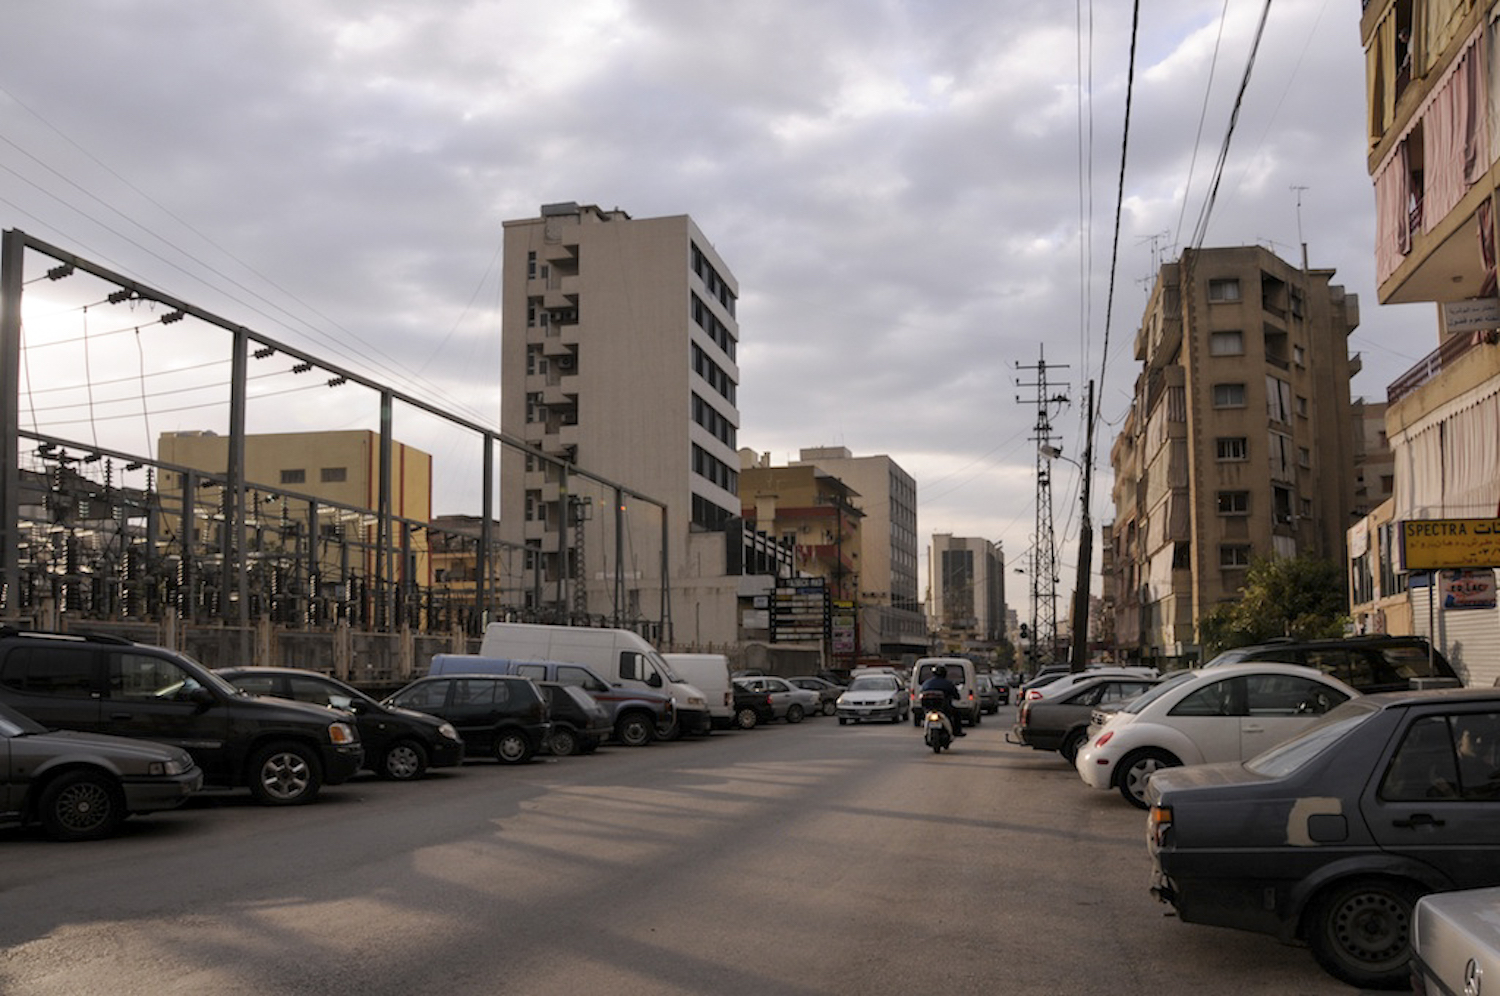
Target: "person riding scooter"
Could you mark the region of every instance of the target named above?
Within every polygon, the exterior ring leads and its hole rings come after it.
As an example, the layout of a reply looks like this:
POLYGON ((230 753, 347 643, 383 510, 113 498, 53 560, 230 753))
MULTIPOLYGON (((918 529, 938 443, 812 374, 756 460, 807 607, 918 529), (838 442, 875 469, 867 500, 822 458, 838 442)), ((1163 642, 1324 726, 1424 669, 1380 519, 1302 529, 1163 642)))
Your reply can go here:
POLYGON ((960 697, 958 688, 947 676, 947 667, 941 664, 933 668, 932 676, 920 686, 920 692, 941 692, 944 697, 944 712, 949 721, 954 738, 966 736, 962 728, 962 720, 956 704, 960 697))

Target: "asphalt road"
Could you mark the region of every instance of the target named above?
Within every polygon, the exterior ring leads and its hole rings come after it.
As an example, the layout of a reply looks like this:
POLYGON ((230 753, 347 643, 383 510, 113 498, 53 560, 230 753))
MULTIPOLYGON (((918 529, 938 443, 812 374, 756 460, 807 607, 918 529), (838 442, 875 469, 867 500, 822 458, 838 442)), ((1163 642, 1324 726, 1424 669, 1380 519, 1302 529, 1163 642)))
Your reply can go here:
POLYGON ((910 724, 839 726, 828 717, 640 749, 605 747, 592 757, 543 760, 516 769, 478 760, 407 786, 362 777, 305 808, 272 811, 252 805, 244 793, 207 796, 179 811, 129 820, 121 838, 89 844, 55 844, 30 831, 0 830, 0 992, 8 996, 234 996, 238 994, 611 994, 1096 994, 1143 996, 1184 993, 1353 994, 1319 970, 1307 952, 1263 937, 1179 923, 1148 894, 1144 815, 1113 794, 1090 791, 1057 758, 1003 742, 1012 711, 1005 708, 940 757, 925 751, 910 724))

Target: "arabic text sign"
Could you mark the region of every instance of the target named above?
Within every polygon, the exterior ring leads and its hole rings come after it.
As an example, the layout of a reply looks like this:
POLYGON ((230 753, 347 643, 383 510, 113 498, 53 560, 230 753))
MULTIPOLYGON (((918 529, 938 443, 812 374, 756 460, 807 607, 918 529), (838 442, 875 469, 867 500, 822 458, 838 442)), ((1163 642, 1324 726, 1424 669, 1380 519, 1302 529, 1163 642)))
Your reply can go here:
POLYGON ((1403 570, 1414 571, 1449 568, 1490 567, 1500 566, 1500 519, 1472 519, 1403 520, 1401 524, 1401 562, 1403 570))

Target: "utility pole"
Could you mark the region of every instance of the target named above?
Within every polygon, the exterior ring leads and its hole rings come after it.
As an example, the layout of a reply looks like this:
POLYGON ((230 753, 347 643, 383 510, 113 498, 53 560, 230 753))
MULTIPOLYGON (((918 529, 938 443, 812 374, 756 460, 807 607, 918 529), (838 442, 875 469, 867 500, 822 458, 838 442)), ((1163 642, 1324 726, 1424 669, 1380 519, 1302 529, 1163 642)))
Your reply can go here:
POLYGON ((1038 410, 1031 439, 1036 443, 1036 513, 1031 580, 1033 646, 1040 651, 1039 663, 1050 663, 1054 660, 1057 632, 1056 604, 1058 579, 1052 508, 1050 463, 1042 448, 1051 448, 1055 437, 1050 420, 1052 406, 1069 403, 1066 394, 1053 394, 1047 377, 1049 369, 1066 369, 1066 365, 1048 365, 1039 347, 1039 362, 1033 366, 1015 365, 1018 370, 1035 370, 1037 379, 1033 382, 1016 381, 1018 387, 1035 389, 1035 396, 1027 400, 1017 396, 1017 403, 1035 404, 1038 410))
POLYGON ((1081 496, 1082 508, 1072 621, 1072 643, 1070 670, 1076 672, 1084 670, 1088 661, 1088 643, 1087 639, 1093 538, 1090 506, 1095 417, 1094 398, 1094 382, 1089 380, 1087 390, 1087 406, 1085 418, 1085 448, 1081 469, 1082 475, 1081 496))

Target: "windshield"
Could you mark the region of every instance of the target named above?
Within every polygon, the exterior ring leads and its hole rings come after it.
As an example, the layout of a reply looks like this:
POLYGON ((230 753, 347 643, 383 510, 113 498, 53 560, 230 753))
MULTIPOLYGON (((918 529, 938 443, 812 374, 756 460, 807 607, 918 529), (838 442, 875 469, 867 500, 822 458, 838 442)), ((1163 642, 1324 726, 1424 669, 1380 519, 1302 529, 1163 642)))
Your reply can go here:
POLYGON ((646 658, 654 665, 660 674, 669 682, 676 684, 684 683, 683 679, 676 674, 668 663, 660 654, 653 650, 645 654, 646 658))
POLYGON ((866 676, 855 678, 847 690, 852 692, 863 691, 894 691, 897 687, 896 679, 886 676, 866 676))
POLYGON ((1145 692, 1122 707, 1121 711, 1127 713, 1138 714, 1148 705, 1159 698, 1172 688, 1194 677, 1198 672, 1190 669, 1177 672, 1165 678, 1145 692))
POLYGON ((1270 748, 1246 762, 1245 767, 1252 772, 1269 777, 1283 777, 1299 769, 1327 748, 1373 716, 1380 709, 1363 699, 1352 699, 1332 710, 1314 724, 1292 738, 1270 748))

